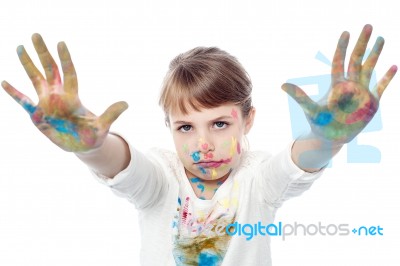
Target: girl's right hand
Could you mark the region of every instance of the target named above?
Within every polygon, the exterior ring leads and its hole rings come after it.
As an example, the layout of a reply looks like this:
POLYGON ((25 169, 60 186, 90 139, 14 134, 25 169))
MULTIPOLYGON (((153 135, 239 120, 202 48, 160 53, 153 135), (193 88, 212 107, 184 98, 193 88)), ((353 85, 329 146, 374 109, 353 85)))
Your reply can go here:
POLYGON ((63 72, 64 78, 62 83, 57 65, 48 50, 42 38, 39 34, 33 34, 32 39, 35 48, 45 72, 46 77, 45 79, 33 63, 23 46, 17 47, 17 52, 20 60, 35 88, 39 98, 37 106, 26 96, 17 90, 7 82, 3 81, 1 85, 9 95, 15 99, 29 114, 36 127, 54 143, 64 150, 74 152, 85 152, 100 147, 107 135, 111 125, 128 106, 126 102, 118 102, 111 105, 103 114, 98 117, 83 106, 78 96, 78 84, 75 69, 65 43, 61 41, 58 45, 58 52, 63 72))

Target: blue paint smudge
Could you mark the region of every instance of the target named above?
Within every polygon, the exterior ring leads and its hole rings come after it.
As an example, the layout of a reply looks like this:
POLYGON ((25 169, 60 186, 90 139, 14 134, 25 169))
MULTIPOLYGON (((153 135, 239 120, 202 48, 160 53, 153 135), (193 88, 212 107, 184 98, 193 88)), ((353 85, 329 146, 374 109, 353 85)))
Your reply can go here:
POLYGON ((199 182, 203 182, 203 180, 199 179, 201 178, 195 177, 190 179, 191 181, 191 182, 195 183, 199 182))
POLYGON ((207 200, 202 196, 198 199, 205 200, 207 200))
POLYGON ((181 205, 181 200, 179 196, 178 199, 178 204, 181 205))
POLYGON ((79 140, 79 136, 76 130, 76 125, 68 121, 61 119, 54 118, 50 117, 45 117, 44 120, 58 131, 62 133, 68 134, 72 135, 75 139, 79 140))
POLYGON ((22 106, 27 112, 31 115, 35 112, 37 108, 34 106, 28 103, 23 103, 22 106))
POLYGON ((177 222, 175 221, 174 220, 172 224, 172 228, 178 227, 177 226, 177 222))
POLYGON ((320 112, 317 116, 313 121, 316 125, 324 126, 328 124, 332 121, 333 117, 331 113, 329 112, 320 112))
POLYGON ((199 167, 199 170, 203 173, 201 174, 206 174, 207 173, 205 169, 203 167, 199 167))
POLYGON ((200 160, 200 152, 198 151, 196 152, 195 152, 191 155, 193 160, 196 162, 200 160))
POLYGON ((203 184, 200 184, 196 186, 202 191, 203 193, 205 188, 203 184))
POLYGON ((218 261, 220 260, 218 256, 214 254, 212 254, 208 252, 201 252, 199 255, 199 266, 213 266, 218 265, 218 261))
POLYGON ((21 45, 17 47, 17 52, 18 56, 21 56, 24 50, 24 47, 21 45))

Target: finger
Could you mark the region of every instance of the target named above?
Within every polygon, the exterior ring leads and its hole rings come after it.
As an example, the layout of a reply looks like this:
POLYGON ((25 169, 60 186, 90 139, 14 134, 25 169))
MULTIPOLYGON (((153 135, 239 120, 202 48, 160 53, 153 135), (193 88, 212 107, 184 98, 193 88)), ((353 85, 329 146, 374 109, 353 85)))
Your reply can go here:
POLYGON ((313 116, 318 108, 318 105, 311 99, 308 96, 302 89, 297 86, 293 84, 287 83, 286 83, 282 85, 282 89, 292 97, 301 107, 306 114, 310 116, 313 116))
POLYGON ((64 78, 64 91, 72 93, 77 95, 78 87, 77 77, 76 73, 70 54, 66 45, 64 42, 60 42, 57 47, 58 49, 59 59, 60 57, 64 78))
POLYGON ((356 81, 358 82, 361 69, 361 65, 366 48, 372 32, 372 26, 368 24, 366 25, 365 25, 359 37, 355 47, 351 55, 349 63, 348 72, 348 76, 349 80, 356 81))
POLYGON ((35 112, 36 108, 34 104, 31 99, 22 93, 20 92, 7 82, 5 81, 4 80, 1 84, 5 91, 16 101, 30 114, 32 114, 35 112))
POLYGON ((364 87, 369 88, 370 79, 374 68, 377 62, 384 45, 384 40, 382 37, 378 37, 370 54, 365 62, 362 67, 360 79, 361 83, 364 87))
POLYGON ((39 34, 36 33, 32 35, 32 41, 34 45, 36 51, 38 55, 45 72, 47 82, 50 86, 51 88, 51 85, 57 85, 61 84, 60 74, 59 73, 58 66, 49 52, 42 38, 39 34))
POLYGON ((17 51, 20 61, 29 77, 36 91, 39 96, 43 93, 46 88, 45 83, 45 81, 41 73, 36 67, 27 53, 24 47, 22 45, 17 47, 17 51))
POLYGON ((390 82, 395 75, 397 71, 397 66, 393 65, 386 73, 383 78, 379 81, 376 87, 374 88, 373 93, 379 100, 381 98, 383 93, 390 82))
POLYGON ((331 71, 332 79, 332 83, 333 85, 339 82, 344 80, 344 62, 345 58, 350 36, 348 32, 343 32, 339 39, 332 63, 332 73, 331 71))
POLYGON ((128 104, 125 102, 121 101, 113 104, 109 107, 107 109, 99 118, 99 122, 104 126, 109 127, 124 111, 128 108, 128 104))

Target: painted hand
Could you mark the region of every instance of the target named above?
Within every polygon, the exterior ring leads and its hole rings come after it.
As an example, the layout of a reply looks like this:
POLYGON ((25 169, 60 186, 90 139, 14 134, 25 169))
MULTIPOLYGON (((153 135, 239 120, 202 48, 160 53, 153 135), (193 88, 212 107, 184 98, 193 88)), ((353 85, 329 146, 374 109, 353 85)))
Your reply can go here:
POLYGON ((2 82, 2 86, 8 94, 16 100, 29 114, 36 127, 54 143, 61 148, 67 151, 76 152, 84 152, 101 146, 108 132, 111 125, 128 106, 126 102, 117 102, 110 106, 101 116, 97 117, 82 105, 78 96, 78 84, 75 69, 65 43, 61 41, 58 45, 58 52, 60 59, 64 77, 63 83, 61 80, 59 71, 57 65, 48 50, 42 38, 39 34, 33 34, 32 39, 35 49, 39 56, 42 65, 45 71, 46 79, 33 63, 23 46, 17 47, 17 52, 22 65, 31 80, 39 98, 37 106, 26 96, 5 81, 2 82))
POLYGON ((348 32, 343 32, 339 40, 336 51, 334 55, 331 75, 332 79, 331 83, 331 87, 326 96, 317 103, 310 99, 303 90, 293 84, 283 84, 282 89, 288 93, 303 109, 309 122, 313 134, 326 140, 342 143, 346 143, 352 140, 369 122, 375 114, 378 108, 380 99, 384 91, 396 73, 398 67, 392 66, 386 73, 370 93, 369 86, 372 73, 384 45, 384 38, 378 37, 370 54, 363 64, 362 62, 366 48, 372 32, 372 25, 365 25, 360 35, 350 59, 346 78, 345 76, 344 67, 345 56, 350 36, 348 32))

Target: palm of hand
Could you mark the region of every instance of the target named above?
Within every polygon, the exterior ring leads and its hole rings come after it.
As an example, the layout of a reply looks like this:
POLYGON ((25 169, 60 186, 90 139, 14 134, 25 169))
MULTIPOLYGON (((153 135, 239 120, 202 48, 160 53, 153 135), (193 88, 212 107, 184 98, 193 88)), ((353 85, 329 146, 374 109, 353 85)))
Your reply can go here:
POLYGON ((379 102, 369 91, 358 83, 350 81, 345 81, 335 85, 330 91, 325 100, 316 105, 316 109, 314 113, 307 114, 307 118, 311 127, 313 132, 329 140, 344 142, 348 142, 356 136, 372 119, 378 109, 379 102))
POLYGON ((372 27, 366 24, 358 40, 350 59, 347 77, 345 77, 344 70, 344 63, 346 51, 349 40, 349 34, 345 31, 340 38, 333 60, 332 71, 332 79, 331 88, 326 96, 317 103, 313 101, 298 87, 292 84, 284 84, 282 87, 287 93, 297 101, 304 111, 313 133, 322 138, 331 141, 336 141, 340 143, 346 143, 352 140, 369 122, 373 117, 378 109, 379 104, 379 100, 383 92, 397 71, 397 66, 392 66, 378 83, 372 92, 368 89, 373 69, 377 61, 384 44, 383 38, 378 38, 370 55, 362 65, 362 61, 368 41, 372 32, 372 27))
POLYGON ((101 116, 97 117, 82 105, 78 96, 78 84, 75 70, 69 53, 65 43, 61 42, 58 46, 58 51, 60 58, 64 76, 64 81, 62 84, 57 65, 48 51, 46 46, 43 40, 39 34, 33 34, 32 40, 46 74, 46 80, 35 66, 22 45, 17 50, 20 60, 32 82, 36 90, 39 97, 39 103, 36 105, 26 96, 4 81, 2 84, 3 88, 27 111, 36 127, 54 143, 66 151, 79 152, 87 151, 101 146, 106 136, 111 125, 127 107, 126 102, 117 102, 110 106, 101 116))
POLYGON ((41 99, 36 107, 25 104, 25 109, 27 109, 35 126, 48 137, 54 143, 65 150, 70 151, 84 151, 98 147, 102 142, 105 137, 107 132, 98 122, 98 118, 83 106, 78 99, 71 99, 70 95, 50 93, 41 99))

